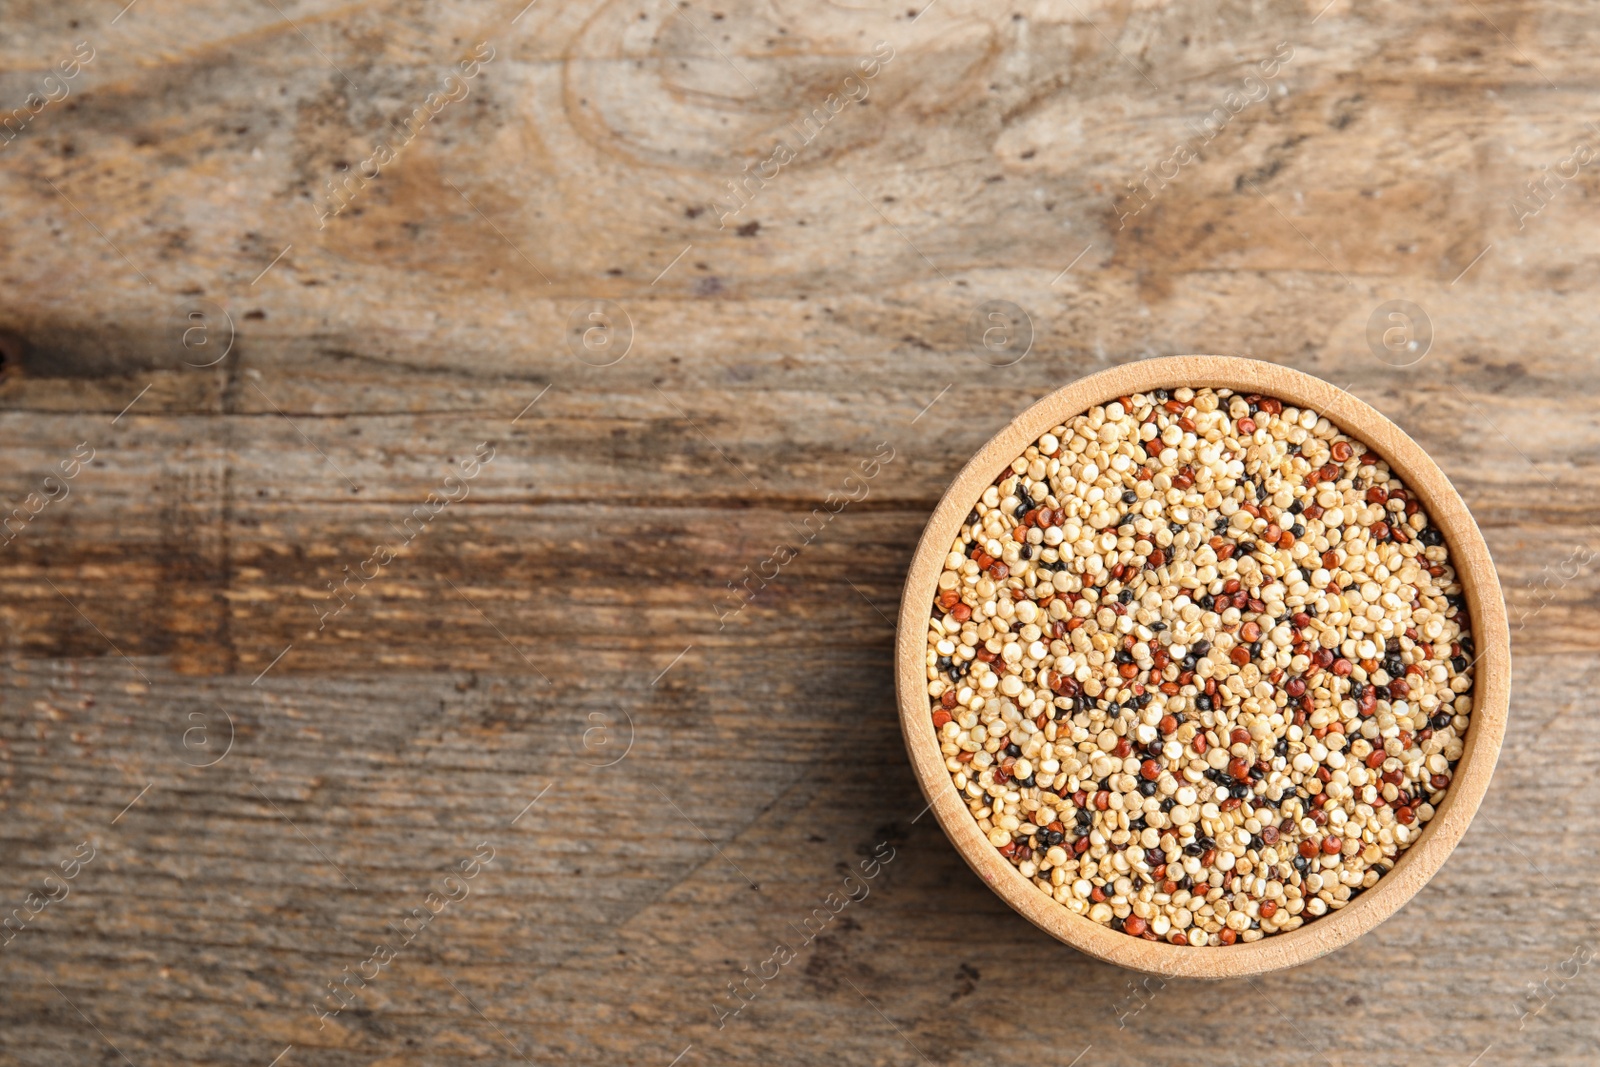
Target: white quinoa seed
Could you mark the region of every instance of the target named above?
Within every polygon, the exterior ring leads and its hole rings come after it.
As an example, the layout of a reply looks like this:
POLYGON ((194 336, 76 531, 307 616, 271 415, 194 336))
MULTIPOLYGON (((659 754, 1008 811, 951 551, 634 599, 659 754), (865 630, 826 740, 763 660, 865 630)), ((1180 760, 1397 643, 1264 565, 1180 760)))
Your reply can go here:
POLYGON ((1073 911, 1134 936, 1199 947, 1259 940, 1343 907, 1387 873, 1440 805, 1462 751, 1472 705, 1472 647, 1464 598, 1441 534, 1385 462, 1314 412, 1221 388, 1140 393, 1091 410, 1044 434, 982 494, 944 561, 929 627, 927 665, 932 721, 953 781, 988 840, 1033 884, 1073 911))

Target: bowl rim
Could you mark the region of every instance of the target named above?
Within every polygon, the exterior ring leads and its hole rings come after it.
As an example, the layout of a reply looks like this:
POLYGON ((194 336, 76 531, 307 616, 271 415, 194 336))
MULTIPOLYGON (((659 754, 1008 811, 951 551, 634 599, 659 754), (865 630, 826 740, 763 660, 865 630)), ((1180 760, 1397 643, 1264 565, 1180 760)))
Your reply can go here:
POLYGON ((920 789, 944 832, 973 871, 1012 908, 1056 939, 1106 962, 1167 977, 1224 978, 1259 974, 1302 964, 1348 944, 1395 913, 1438 871, 1464 834, 1486 792, 1505 733, 1511 677, 1510 634, 1499 582, 1485 540, 1465 503, 1429 454, 1377 409, 1324 380, 1290 367, 1236 356, 1184 355, 1143 359, 1085 376, 1043 397, 1003 426, 960 469, 930 516, 914 552, 902 594, 895 647, 897 700, 903 737, 920 789), (1475 648, 1474 702, 1470 728, 1445 802, 1390 872, 1349 904, 1293 931, 1231 946, 1188 947, 1133 937, 1079 916, 1024 878, 988 841, 955 789, 932 727, 926 691, 926 630, 941 564, 973 503, 1001 471, 1044 433, 1095 406, 1132 393, 1185 386, 1223 388, 1275 397, 1290 405, 1313 410, 1379 454, 1420 501, 1443 534, 1467 600, 1475 648))

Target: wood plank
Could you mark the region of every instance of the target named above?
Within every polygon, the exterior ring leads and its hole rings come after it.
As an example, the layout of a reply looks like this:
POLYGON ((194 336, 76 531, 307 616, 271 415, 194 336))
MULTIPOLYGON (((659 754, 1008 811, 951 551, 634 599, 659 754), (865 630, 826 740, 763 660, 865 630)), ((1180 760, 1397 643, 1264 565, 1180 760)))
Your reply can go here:
MULTIPOLYGON (((1357 1005, 1366 1024, 1346 1040, 1322 1042, 1334 1063, 1389 1056, 1392 1035, 1415 1027, 1441 1057, 1514 1042, 1553 1053, 1591 1029, 1600 999, 1581 979, 1519 1034, 1520 990, 1505 974, 1533 976, 1591 934, 1580 890, 1596 874, 1581 848, 1582 790, 1598 768, 1572 688, 1587 668, 1569 657, 1531 654, 1495 788, 1458 854, 1402 914, 1347 949, 1283 976, 1221 985, 1174 983, 1119 1030, 1128 975, 1070 952, 1017 920, 969 873, 930 822, 911 823, 922 804, 901 760, 885 683, 886 649, 830 655, 815 692, 785 701, 780 694, 818 677, 809 665, 781 665, 769 706, 794 722, 778 736, 737 684, 761 677, 724 657, 719 671, 684 663, 680 704, 709 708, 691 724, 650 721, 623 762, 601 769, 547 757, 572 742, 587 720, 568 705, 530 709, 511 695, 527 681, 506 676, 371 675, 317 683, 282 679, 250 715, 248 681, 230 683, 241 732, 234 751, 212 769, 176 768, 187 701, 171 709, 158 693, 190 682, 158 671, 154 693, 126 693, 116 668, 34 664, 11 688, 42 706, 8 728, 16 775, 7 827, 52 828, 2 839, 11 896, 40 880, 77 830, 101 848, 68 897, 5 949, 20 980, 7 1031, 88 1047, 41 977, 53 977, 137 1061, 185 1048, 175 1037, 247 1017, 262 1040, 378 1055, 415 1039, 415 1055, 443 1054, 459 1039, 492 1058, 495 1035, 443 983, 458 983, 537 1059, 696 1045, 708 1058, 790 1048, 790 1055, 902 1056, 896 1036, 843 979, 855 982, 919 1045, 952 1058, 1004 1041, 1093 1043, 1112 1064, 1183 1054, 1197 1039, 1264 1056, 1292 1041, 1261 1000, 1277 1001, 1309 1034, 1330 1035, 1357 1005), (481 840, 492 841, 497 858, 361 999, 372 1011, 319 1032, 304 1005, 481 840), (838 886, 845 872, 885 840, 897 851, 862 901, 844 912, 743 1012, 718 1031, 710 1005, 747 963, 754 967, 838 886), (1067 1032, 1054 1015, 1008 1011, 1019 981, 1072 1013, 1067 1032), (147 774, 159 781, 114 827, 108 824, 147 774), (1253 1027, 1216 1010, 1219 1000, 1268 1014, 1253 1027), (485 722, 497 709, 535 714, 521 729, 485 722), (1500 972, 1471 965, 1492 930, 1500 972), (506 825, 553 778, 557 782, 515 826, 506 825), (105 967, 127 977, 108 986, 91 977, 105 967), (102 750, 127 765, 109 781, 102 750), (684 813, 650 798, 661 786, 684 813), (854 719, 845 710, 877 706, 882 713, 854 719), (1553 767, 1551 749, 1579 754, 1553 767)), ((223 1062, 253 1062, 238 1046, 211 1052, 223 1062)))

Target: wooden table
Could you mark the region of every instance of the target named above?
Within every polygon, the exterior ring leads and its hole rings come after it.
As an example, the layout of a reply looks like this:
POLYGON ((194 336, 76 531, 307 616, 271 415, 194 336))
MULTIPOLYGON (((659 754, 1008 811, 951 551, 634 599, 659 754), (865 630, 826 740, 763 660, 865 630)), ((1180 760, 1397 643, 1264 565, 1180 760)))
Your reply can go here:
POLYGON ((1600 627, 1595 241, 1600 222, 1591 167, 1595 11, 1577 4, 1203 6, 1067 0, 1008 9, 962 0, 908 9, 841 3, 243 4, 10 4, 1 114, 22 107, 0 156, 2 490, 12 509, 0 563, 5 662, 0 737, 0 900, 22 927, 0 951, 0 1064, 419 1064, 482 1062, 677 1064, 1593 1064, 1600 1030, 1594 902, 1597 744, 1587 729, 1600 627), (1174 351, 1254 354, 1346 384, 1430 448, 1473 508, 1496 556, 1517 634, 1512 726, 1490 796, 1453 860, 1398 917, 1352 946, 1293 972, 1232 984, 1148 983, 1064 949, 1013 915, 968 872, 922 807, 900 744, 890 683, 891 616, 921 522, 963 459, 1034 397, 1095 368, 1174 351), (864 461, 887 451, 863 499, 802 526, 864 461), (847 872, 878 856, 866 899, 830 910, 847 872))

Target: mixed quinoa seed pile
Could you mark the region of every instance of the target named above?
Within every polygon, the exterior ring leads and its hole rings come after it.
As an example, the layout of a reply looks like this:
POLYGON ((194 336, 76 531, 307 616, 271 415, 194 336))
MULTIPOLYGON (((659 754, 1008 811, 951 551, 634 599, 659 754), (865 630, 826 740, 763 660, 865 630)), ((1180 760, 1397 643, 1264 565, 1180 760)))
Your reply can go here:
POLYGON ((1119 398, 1045 434, 986 489, 945 559, 929 626, 927 672, 932 721, 954 783, 989 841, 1033 884, 1073 911, 1132 936, 1196 946, 1259 940, 1340 908, 1383 876, 1431 818, 1449 785, 1470 719, 1472 650, 1466 606, 1442 537, 1387 464, 1319 415, 1264 396, 1181 387, 1119 398))

